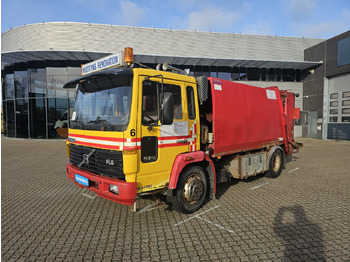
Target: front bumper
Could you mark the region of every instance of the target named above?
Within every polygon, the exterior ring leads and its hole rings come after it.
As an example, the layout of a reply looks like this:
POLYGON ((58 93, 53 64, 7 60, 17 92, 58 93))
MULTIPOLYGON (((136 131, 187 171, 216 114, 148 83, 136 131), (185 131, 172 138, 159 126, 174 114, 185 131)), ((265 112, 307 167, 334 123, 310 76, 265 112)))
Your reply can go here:
POLYGON ((95 192, 99 196, 115 202, 127 205, 131 205, 135 203, 137 193, 137 189, 136 182, 126 182, 121 180, 103 176, 92 173, 78 168, 70 163, 68 163, 66 167, 66 173, 69 179, 71 179, 74 183, 80 187, 89 189, 91 191, 95 192), (83 177, 88 179, 90 183, 88 187, 76 182, 75 177, 76 174, 83 177), (109 191, 109 184, 116 185, 119 187, 119 194, 116 194, 109 191))

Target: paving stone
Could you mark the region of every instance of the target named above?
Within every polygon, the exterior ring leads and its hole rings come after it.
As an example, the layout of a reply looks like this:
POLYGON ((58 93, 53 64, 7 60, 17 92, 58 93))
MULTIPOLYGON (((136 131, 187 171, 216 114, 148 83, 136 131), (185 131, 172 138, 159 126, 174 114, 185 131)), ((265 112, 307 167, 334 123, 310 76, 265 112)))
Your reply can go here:
MULTIPOLYGON (((286 167, 278 178, 272 179, 262 175, 242 181, 234 181, 217 186, 217 199, 206 201, 205 205, 194 214, 186 215, 177 213, 166 206, 140 214, 133 213, 130 208, 101 198, 89 199, 82 195, 82 191, 65 176, 65 165, 67 161, 65 141, 26 140, 2 138, 1 203, 2 208, 1 257, 3 261, 187 261, 350 261, 349 247, 350 239, 349 219, 350 215, 350 175, 350 142, 340 141, 327 141, 308 139, 296 139, 304 143, 304 148, 287 161, 286 167)), ((144 206, 152 203, 151 199, 142 199, 139 204, 144 206)))

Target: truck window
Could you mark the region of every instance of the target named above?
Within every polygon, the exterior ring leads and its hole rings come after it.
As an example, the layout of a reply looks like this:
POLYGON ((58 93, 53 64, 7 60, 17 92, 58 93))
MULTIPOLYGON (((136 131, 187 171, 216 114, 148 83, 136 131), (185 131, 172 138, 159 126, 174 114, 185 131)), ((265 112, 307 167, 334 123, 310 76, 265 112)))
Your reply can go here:
POLYGON ((194 96, 194 92, 193 87, 189 86, 188 85, 186 89, 187 97, 188 115, 189 119, 193 120, 194 119, 196 118, 195 103, 194 96))
POLYGON ((157 91, 159 83, 158 82, 148 81, 144 81, 143 84, 142 108, 142 124, 145 125, 149 125, 158 121, 158 116, 159 114, 158 109, 159 107, 157 91))
MULTIPOLYGON (((151 81, 144 81, 143 84, 142 107, 142 125, 151 125, 159 120, 159 99, 161 90, 161 85, 159 82, 151 81)), ((169 92, 173 94, 174 108, 174 119, 183 119, 183 114, 181 94, 181 87, 177 85, 167 84, 163 84, 164 92, 169 92)))
POLYGON ((170 92, 173 94, 174 108, 174 119, 182 119, 183 117, 182 103, 181 94, 181 90, 180 86, 176 85, 168 84, 164 84, 164 92, 170 92))

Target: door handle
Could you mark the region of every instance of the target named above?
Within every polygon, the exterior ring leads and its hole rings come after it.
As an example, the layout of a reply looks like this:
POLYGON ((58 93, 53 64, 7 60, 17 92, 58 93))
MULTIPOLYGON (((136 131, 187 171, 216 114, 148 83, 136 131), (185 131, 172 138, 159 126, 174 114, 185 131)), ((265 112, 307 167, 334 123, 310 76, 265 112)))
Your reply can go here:
POLYGON ((189 141, 186 139, 180 139, 175 141, 177 142, 175 143, 186 143, 189 141))

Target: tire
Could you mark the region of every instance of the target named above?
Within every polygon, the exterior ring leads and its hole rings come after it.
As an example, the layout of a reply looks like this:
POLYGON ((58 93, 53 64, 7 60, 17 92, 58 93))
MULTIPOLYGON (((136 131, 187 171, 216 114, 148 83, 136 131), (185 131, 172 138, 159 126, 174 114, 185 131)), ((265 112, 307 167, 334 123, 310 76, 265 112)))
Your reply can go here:
POLYGON ((276 149, 272 154, 270 159, 269 162, 269 176, 273 178, 277 178, 281 173, 284 165, 284 154, 282 150, 278 149, 276 149))
POLYGON ((175 196, 172 196, 173 209, 181 213, 189 214, 194 212, 198 210, 202 205, 206 197, 207 193, 207 186, 208 184, 206 175, 202 168, 198 166, 193 166, 185 169, 181 174, 176 189, 175 196))

